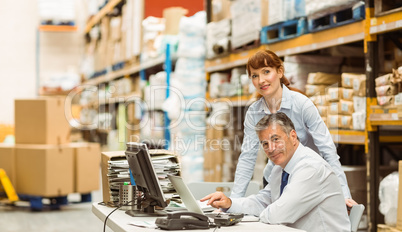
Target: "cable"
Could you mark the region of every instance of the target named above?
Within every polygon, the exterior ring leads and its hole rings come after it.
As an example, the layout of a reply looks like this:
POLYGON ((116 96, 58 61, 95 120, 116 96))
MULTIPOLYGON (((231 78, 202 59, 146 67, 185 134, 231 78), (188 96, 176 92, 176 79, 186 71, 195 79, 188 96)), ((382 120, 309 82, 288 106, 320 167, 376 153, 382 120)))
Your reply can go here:
POLYGON ((109 213, 105 219, 104 223, 103 232, 105 232, 106 228, 106 224, 107 220, 112 213, 113 213, 118 209, 124 206, 129 206, 130 203, 134 201, 133 199, 132 201, 130 201, 124 204, 119 206, 113 210, 113 211, 109 213))
POLYGON ((221 226, 216 224, 210 220, 208 218, 209 227, 211 228, 215 228, 213 232, 217 231, 216 230, 221 228, 221 226))

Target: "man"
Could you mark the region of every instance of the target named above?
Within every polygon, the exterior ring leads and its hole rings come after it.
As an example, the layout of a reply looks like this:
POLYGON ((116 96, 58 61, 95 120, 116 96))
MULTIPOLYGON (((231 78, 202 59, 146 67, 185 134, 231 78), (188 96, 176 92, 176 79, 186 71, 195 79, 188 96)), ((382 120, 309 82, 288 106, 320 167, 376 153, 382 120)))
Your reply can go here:
POLYGON ((228 198, 221 192, 217 192, 204 197, 201 201, 209 200, 207 204, 232 212, 250 214, 259 216, 261 222, 272 224, 282 224, 311 232, 325 232, 332 231, 336 232, 349 231, 351 227, 340 183, 330 166, 324 159, 311 149, 302 145, 299 141, 292 121, 282 112, 263 116, 256 127, 257 133, 261 144, 269 159, 275 164, 268 181, 268 185, 257 194, 244 198, 228 198))

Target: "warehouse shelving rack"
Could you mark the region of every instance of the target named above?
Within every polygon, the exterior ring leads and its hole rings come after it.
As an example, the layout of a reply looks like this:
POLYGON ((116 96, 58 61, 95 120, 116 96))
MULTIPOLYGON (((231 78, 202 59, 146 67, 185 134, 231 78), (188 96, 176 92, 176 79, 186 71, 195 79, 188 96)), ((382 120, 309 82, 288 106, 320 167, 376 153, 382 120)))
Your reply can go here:
MULTIPOLYGON (((167 43, 166 52, 156 57, 141 62, 139 58, 129 62, 121 69, 114 71, 106 71, 106 73, 100 76, 86 80, 83 84, 91 86, 99 86, 106 85, 110 82, 121 78, 133 76, 142 80, 147 80, 147 73, 155 73, 164 70, 167 74, 167 88, 166 96, 169 97, 170 87, 170 78, 173 64, 177 59, 176 54, 170 54, 170 44, 167 43)), ((100 23, 101 19, 107 16, 114 8, 119 6, 119 4, 124 4, 125 0, 111 0, 100 9, 100 11, 89 20, 86 26, 85 31, 86 35, 96 24, 100 23)), ((113 109, 115 108, 115 104, 121 104, 126 103, 134 99, 142 98, 141 89, 140 91, 131 93, 126 95, 114 96, 109 99, 103 99, 95 103, 98 108, 106 109, 109 105, 113 109)), ((169 124, 169 120, 165 112, 164 117, 165 126, 164 133, 165 141, 170 142, 170 134, 168 126, 169 124)), ((165 148, 167 149, 169 144, 165 144, 165 148)), ((104 133, 109 133, 107 129, 104 133)))
MULTIPOLYGON (((402 119, 395 113, 377 112, 373 113, 371 107, 377 104, 374 79, 378 77, 379 71, 377 58, 378 56, 378 45, 377 36, 385 33, 402 29, 402 8, 394 9, 377 16, 374 15, 374 0, 365 0, 366 19, 361 21, 312 33, 302 35, 298 37, 266 45, 262 45, 257 48, 237 53, 232 53, 222 57, 206 60, 206 77, 208 81, 211 73, 221 71, 229 70, 234 67, 245 66, 249 57, 257 51, 261 49, 267 49, 275 51, 280 57, 304 53, 321 49, 360 41, 364 44, 366 64, 366 74, 367 78, 366 85, 367 106, 366 131, 342 130, 330 130, 334 142, 340 144, 352 144, 365 145, 367 176, 367 210, 369 231, 376 231, 378 222, 380 217, 378 208, 379 202, 378 195, 379 185, 380 143, 385 142, 402 142, 402 137, 393 135, 387 136, 380 136, 379 132, 382 126, 402 126, 402 119)), ((213 98, 205 97, 211 102, 230 100, 234 105, 241 106, 248 106, 252 100, 250 96, 239 96, 227 98, 213 98)), ((207 6, 211 7, 211 1, 207 1, 207 6)), ((212 11, 209 7, 207 11, 212 11)))
MULTIPOLYGON (((377 57, 378 51, 377 36, 389 32, 402 29, 402 9, 391 10, 388 14, 374 15, 374 0, 366 0, 366 19, 364 20, 312 33, 306 34, 293 38, 237 53, 231 53, 225 56, 205 61, 206 75, 208 81, 212 72, 228 70, 235 67, 244 66, 250 56, 260 49, 269 49, 274 51, 280 56, 299 54, 326 48, 360 41, 364 43, 366 58, 366 66, 370 68, 366 71, 367 80, 366 84, 367 90, 367 104, 366 131, 342 130, 329 130, 335 143, 365 145, 367 174, 367 190, 368 202, 367 209, 369 225, 369 231, 376 231, 379 214, 378 210, 379 164, 379 149, 381 142, 400 142, 402 138, 397 136, 380 136, 379 132, 384 125, 402 126, 402 119, 392 114, 381 112, 372 113, 371 106, 378 105, 375 96, 375 85, 374 80, 378 75, 378 62, 373 58, 377 57)), ((100 85, 116 79, 122 77, 140 73, 150 68, 163 65, 167 60, 165 54, 160 57, 143 63, 138 61, 123 69, 108 73, 102 76, 88 80, 83 84, 94 85, 100 85)), ((101 18, 106 16, 116 6, 123 0, 110 0, 98 14, 91 18, 86 27, 85 32, 88 33, 94 25, 100 22, 101 18)), ((241 96, 210 99, 207 94, 206 98, 211 102, 222 101, 230 101, 235 106, 246 106, 252 102, 251 96, 241 96)), ((208 13, 206 17, 210 18, 211 0, 207 0, 206 4, 208 13)), ((122 96, 117 99, 125 99, 130 96, 122 96)), ((102 102, 99 104, 110 104, 110 102, 102 102)))

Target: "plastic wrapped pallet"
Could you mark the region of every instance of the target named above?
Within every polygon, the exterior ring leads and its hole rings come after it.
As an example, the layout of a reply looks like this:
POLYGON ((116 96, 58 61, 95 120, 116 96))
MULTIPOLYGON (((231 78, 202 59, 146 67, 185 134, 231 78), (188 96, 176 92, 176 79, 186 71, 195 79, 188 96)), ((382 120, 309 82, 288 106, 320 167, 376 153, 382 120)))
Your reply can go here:
POLYGON ((207 42, 206 40, 207 48, 207 58, 212 58, 218 55, 224 54, 230 51, 230 46, 229 46, 231 31, 231 20, 229 19, 223 19, 223 20, 216 22, 212 22, 208 23, 207 28, 207 42))
POLYGON ((211 98, 217 98, 219 95, 219 91, 218 86, 219 86, 224 83, 228 83, 229 81, 229 74, 227 73, 223 73, 215 72, 210 75, 209 94, 211 98))
POLYGON ((268 10, 268 21, 269 25, 275 24, 281 22, 286 21, 286 17, 284 8, 285 6, 284 2, 286 1, 284 0, 279 0, 275 1, 271 0, 269 1, 268 10))
POLYGON ((356 4, 360 2, 360 0, 339 0, 335 1, 331 0, 305 0, 305 7, 306 15, 307 15, 309 19, 314 19, 345 9, 351 7, 356 4))
POLYGON ((354 96, 353 99, 354 111, 357 112, 366 112, 366 97, 362 97, 354 96))
POLYGON ((342 61, 342 57, 334 57, 319 55, 296 55, 292 56, 285 56, 284 61, 285 75, 291 83, 293 87, 297 88, 305 92, 305 85, 306 85, 309 73, 315 73, 319 72, 328 73, 338 73, 340 69, 340 65, 342 61))
POLYGON ((190 17, 184 17, 186 16, 181 17, 179 27, 179 43, 177 51, 177 55, 180 57, 195 58, 205 58, 206 54, 205 44, 206 24, 206 14, 203 10, 190 17))
POLYGON ((272 25, 277 23, 302 17, 306 16, 305 7, 305 0, 277 0, 275 1, 271 0, 268 4, 268 25, 272 25))
POLYGON ((232 2, 230 9, 232 18, 232 47, 236 48, 249 43, 253 41, 259 40, 259 36, 261 28, 261 4, 260 0, 236 0, 232 2))
POLYGON ((355 112, 352 114, 353 128, 355 130, 365 130, 366 116, 366 112, 360 111, 362 112, 355 112))

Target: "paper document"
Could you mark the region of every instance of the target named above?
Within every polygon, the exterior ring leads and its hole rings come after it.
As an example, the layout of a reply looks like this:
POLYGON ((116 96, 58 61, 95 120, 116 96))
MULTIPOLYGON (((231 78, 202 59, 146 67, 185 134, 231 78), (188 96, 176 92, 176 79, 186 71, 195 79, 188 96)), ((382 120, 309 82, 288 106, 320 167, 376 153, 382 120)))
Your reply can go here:
POLYGON ((144 228, 156 229, 157 228, 156 224, 152 221, 132 221, 127 224, 131 225, 144 228))

